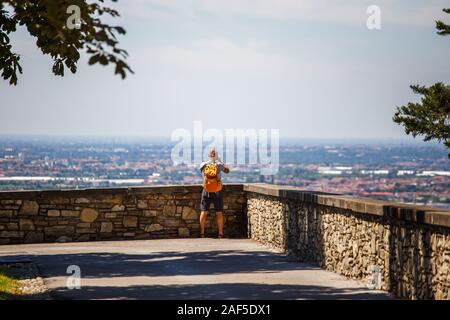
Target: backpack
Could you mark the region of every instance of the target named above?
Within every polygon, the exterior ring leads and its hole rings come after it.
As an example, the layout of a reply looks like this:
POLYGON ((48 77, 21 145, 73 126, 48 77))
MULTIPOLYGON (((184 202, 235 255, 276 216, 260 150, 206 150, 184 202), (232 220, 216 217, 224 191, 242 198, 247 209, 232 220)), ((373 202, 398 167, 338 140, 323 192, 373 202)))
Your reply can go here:
POLYGON ((203 169, 204 179, 203 187, 206 192, 217 192, 221 191, 222 187, 218 174, 218 167, 216 163, 207 163, 203 169))

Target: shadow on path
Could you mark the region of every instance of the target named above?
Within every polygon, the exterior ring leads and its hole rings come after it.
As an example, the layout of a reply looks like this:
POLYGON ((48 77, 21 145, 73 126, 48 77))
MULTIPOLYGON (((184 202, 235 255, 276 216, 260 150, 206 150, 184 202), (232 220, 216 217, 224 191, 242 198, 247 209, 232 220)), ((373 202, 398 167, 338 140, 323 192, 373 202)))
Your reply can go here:
POLYGON ((170 299, 196 299, 200 300, 223 299, 256 299, 260 300, 271 299, 277 300, 292 299, 325 299, 329 300, 342 299, 349 299, 366 300, 371 299, 386 300, 390 298, 386 295, 381 295, 377 293, 364 292, 361 288, 348 288, 342 289, 329 287, 308 285, 289 285, 242 283, 220 283, 216 284, 171 285, 164 286, 160 285, 116 287, 85 286, 77 292, 75 297, 73 290, 63 289, 58 289, 55 299, 149 299, 159 300, 170 299))
MULTIPOLYGON (((197 275, 217 275, 229 273, 258 272, 267 273, 303 269, 321 270, 320 268, 300 263, 289 259, 285 256, 268 252, 231 250, 219 250, 221 251, 198 252, 162 252, 146 254, 100 253, 69 253, 31 256, 32 260, 41 266, 46 277, 67 276, 66 270, 68 265, 77 265, 81 268, 83 278, 152 276, 197 275)), ((21 259, 30 258, 30 256, 15 255, 17 256, 3 256, 4 259, 21 259)))

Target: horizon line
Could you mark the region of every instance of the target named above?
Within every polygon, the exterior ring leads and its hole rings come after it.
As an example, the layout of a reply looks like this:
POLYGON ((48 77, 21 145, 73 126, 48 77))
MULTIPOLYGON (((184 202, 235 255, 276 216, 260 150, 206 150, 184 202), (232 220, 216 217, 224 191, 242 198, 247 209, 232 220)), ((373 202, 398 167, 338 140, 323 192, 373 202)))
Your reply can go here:
MULTIPOLYGON (((5 139, 44 139, 67 140, 72 140, 76 139, 87 140, 91 139, 94 140, 112 139, 137 140, 149 139, 156 140, 164 140, 173 142, 170 137, 158 135, 130 135, 94 134, 0 134, 0 139, 4 140, 5 139)), ((289 141, 322 142, 383 142, 417 144, 421 144, 442 145, 437 141, 424 141, 419 137, 414 138, 410 136, 400 137, 309 137, 289 136, 280 137, 280 141, 291 142, 289 141)))

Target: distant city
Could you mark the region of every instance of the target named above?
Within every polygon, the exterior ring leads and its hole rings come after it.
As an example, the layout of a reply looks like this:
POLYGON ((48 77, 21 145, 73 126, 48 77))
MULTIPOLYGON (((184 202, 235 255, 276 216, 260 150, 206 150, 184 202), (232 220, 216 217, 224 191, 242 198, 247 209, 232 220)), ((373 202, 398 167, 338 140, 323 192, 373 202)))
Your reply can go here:
MULTIPOLYGON (((278 174, 271 176, 261 176, 257 165, 247 165, 231 166, 232 172, 223 178, 226 183, 242 183, 263 182, 276 184, 297 186, 305 189, 380 199, 450 208, 450 161, 447 156, 448 150, 436 144, 392 142, 324 141, 285 140, 280 143, 280 166, 278 174)), ((197 165, 174 165, 170 157, 173 143, 162 139, 150 139, 74 138, 0 137, 0 190, 27 190, 99 188, 130 186, 143 186, 177 184, 198 184, 203 181, 197 165)))

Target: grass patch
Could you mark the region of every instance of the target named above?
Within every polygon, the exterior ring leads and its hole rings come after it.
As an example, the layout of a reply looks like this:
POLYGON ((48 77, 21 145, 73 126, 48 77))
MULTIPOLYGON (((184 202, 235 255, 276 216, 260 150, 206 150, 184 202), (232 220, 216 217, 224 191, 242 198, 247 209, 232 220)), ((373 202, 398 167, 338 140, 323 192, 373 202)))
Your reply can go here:
POLYGON ((19 288, 18 284, 17 279, 10 274, 7 270, 6 268, 0 266, 0 300, 4 300, 13 299, 13 298, 18 296, 19 294, 19 288))

